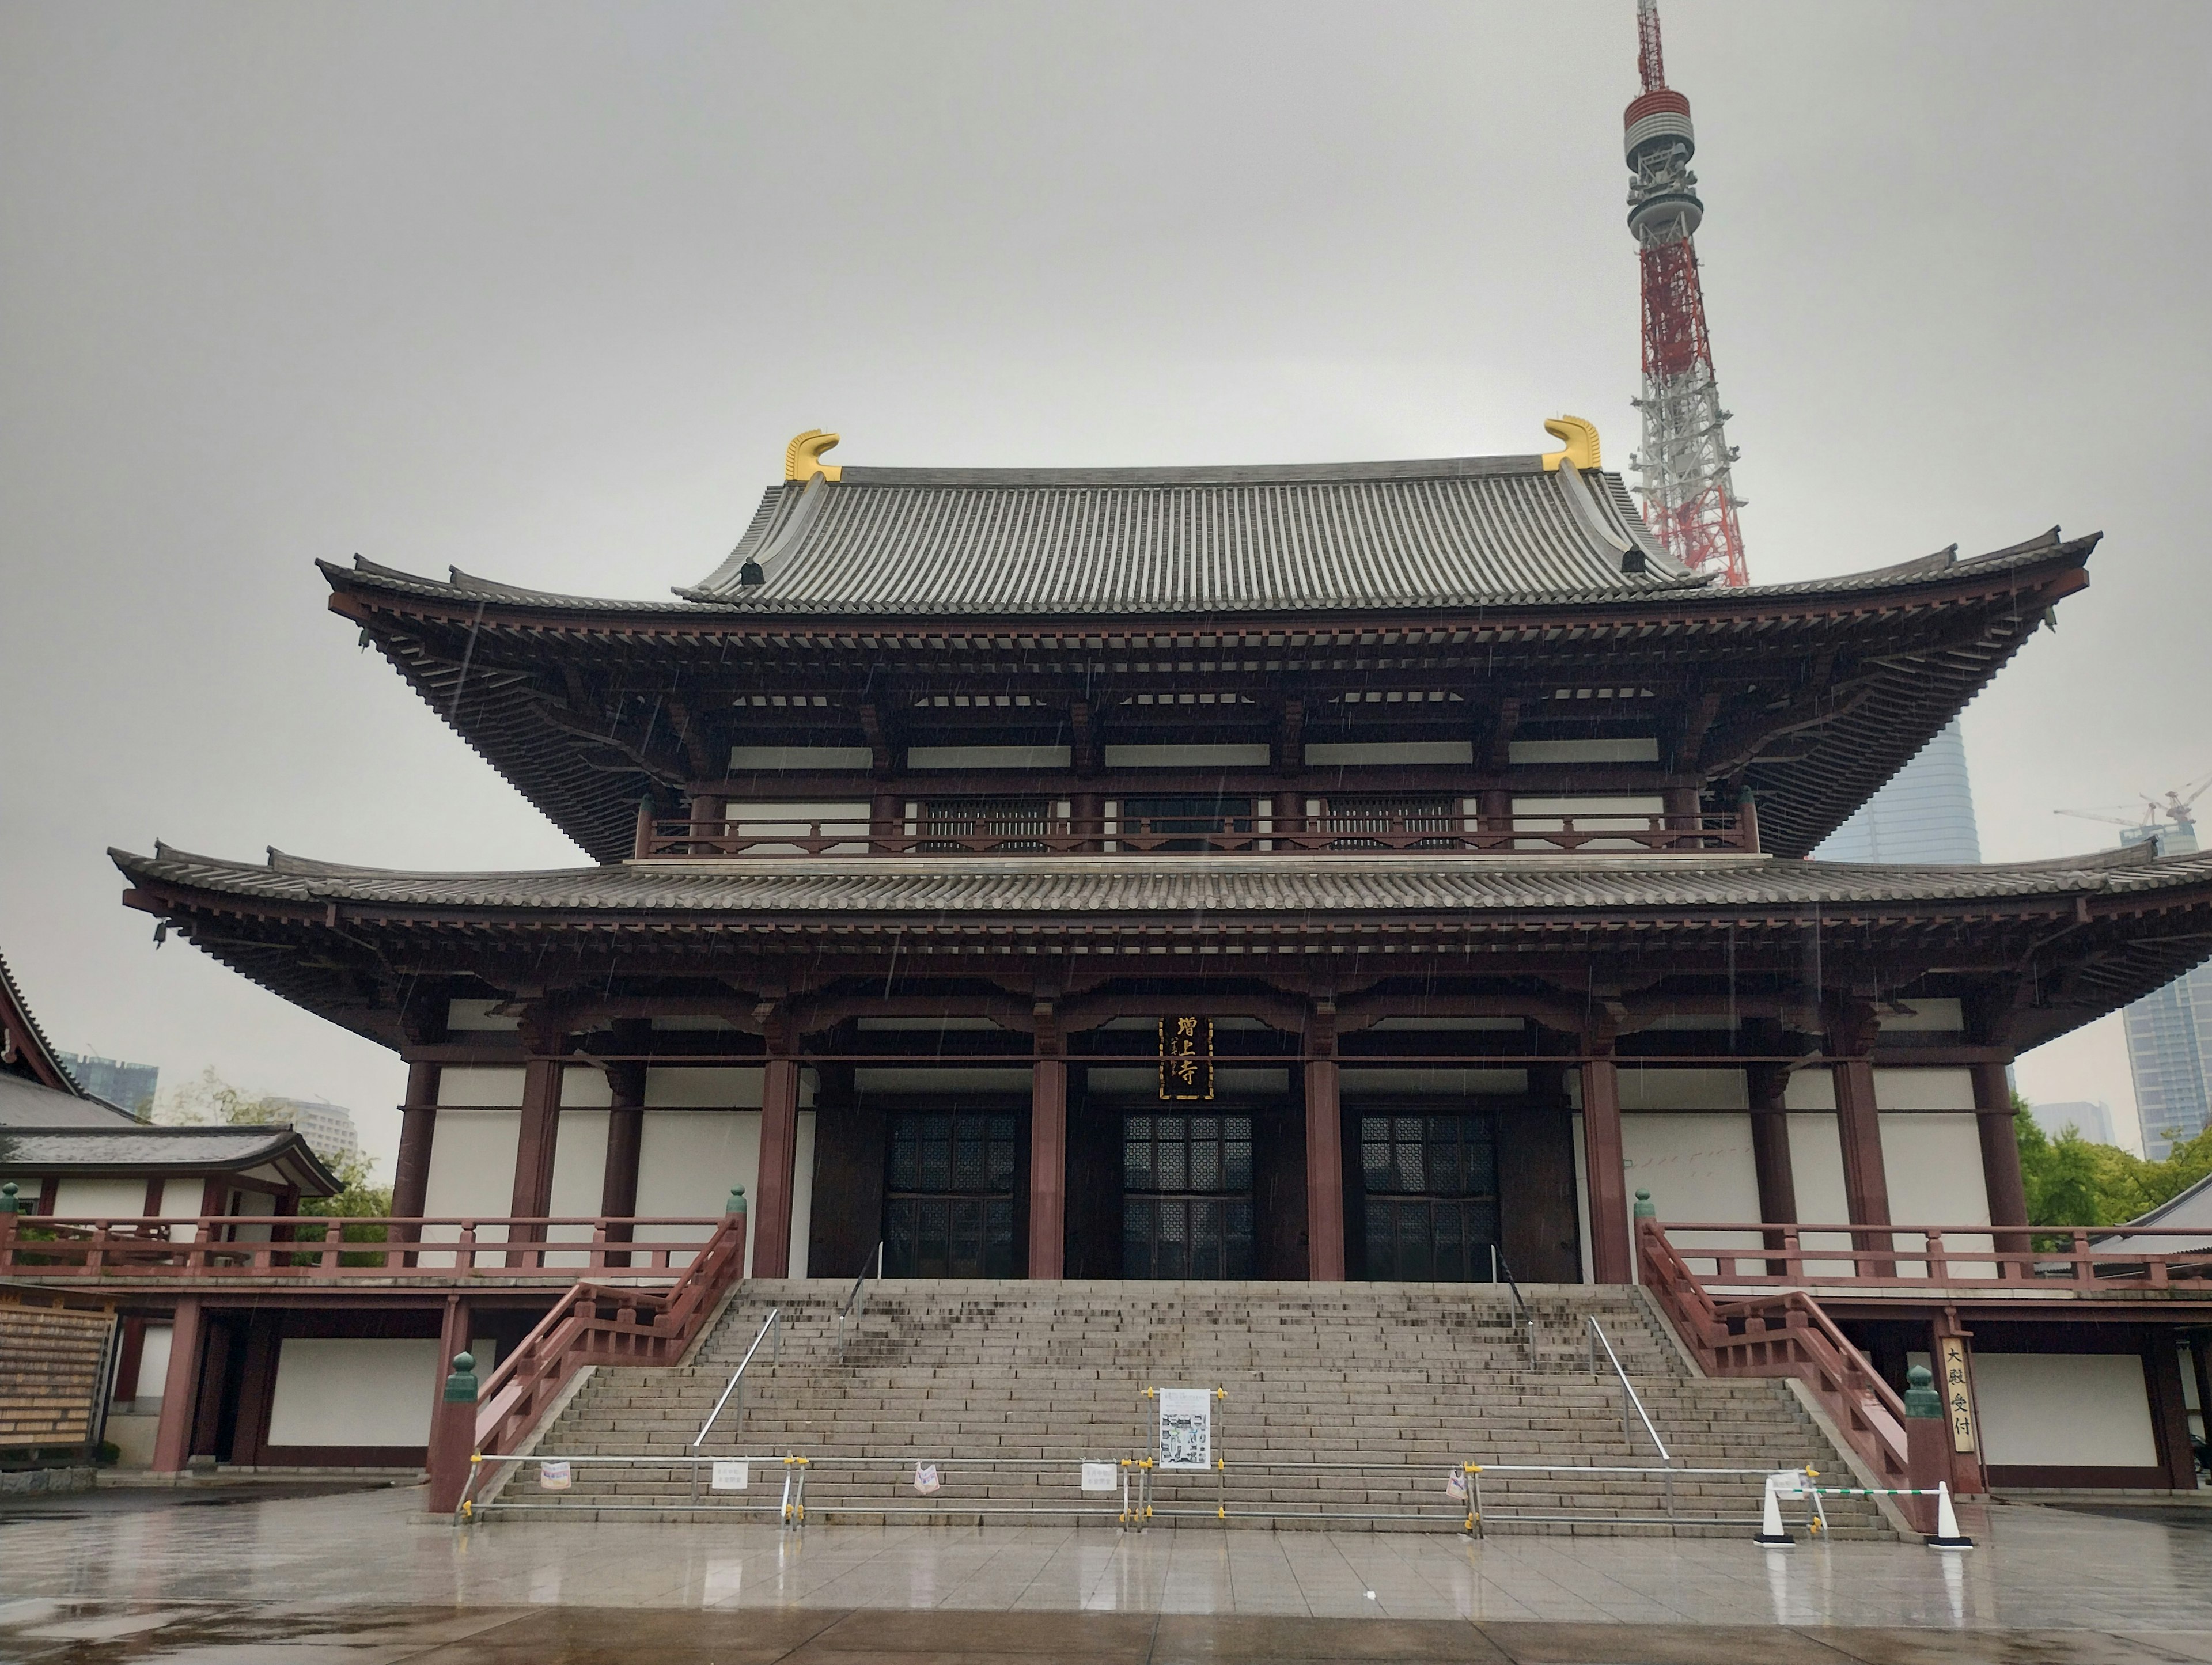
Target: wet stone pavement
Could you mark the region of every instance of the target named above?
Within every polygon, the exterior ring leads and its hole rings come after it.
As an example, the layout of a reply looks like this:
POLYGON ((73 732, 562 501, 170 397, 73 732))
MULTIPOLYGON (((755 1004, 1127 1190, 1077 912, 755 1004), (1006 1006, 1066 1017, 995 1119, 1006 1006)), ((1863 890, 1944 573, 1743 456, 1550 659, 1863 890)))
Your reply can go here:
POLYGON ((1934 1664, 1940 1661, 2212 1662, 2212 1511, 1999 1507, 1973 1553, 1942 1554, 1911 1546, 1845 1543, 1765 1552, 1747 1541, 1431 1535, 1182 1528, 1127 1535, 1093 1527, 816 1527, 798 1536, 761 1526, 496 1522, 465 1531, 414 1518, 421 1493, 404 1490, 235 1501, 215 1509, 115 1498, 0 1512, 0 1661, 62 1665, 190 1661, 195 1665, 375 1665, 413 1660, 512 1665, 734 1665, 916 1661, 1512 1661, 1529 1665, 1934 1664))

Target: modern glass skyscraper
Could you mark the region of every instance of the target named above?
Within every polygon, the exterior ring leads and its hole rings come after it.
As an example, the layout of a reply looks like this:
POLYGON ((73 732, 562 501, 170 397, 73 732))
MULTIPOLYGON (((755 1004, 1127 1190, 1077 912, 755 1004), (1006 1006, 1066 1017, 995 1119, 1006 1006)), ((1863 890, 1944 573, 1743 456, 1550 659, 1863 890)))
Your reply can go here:
MULTIPOLYGON (((2206 1066, 2212 1058, 2212 967, 2200 966, 2124 1008, 2124 1021, 2145 1155, 2149 1160, 2164 1160, 2174 1148, 2203 1133, 2212 1116, 2212 1090, 2208 1089, 2206 1066)), ((2124 831, 2123 844, 2155 841, 2161 854, 2190 854, 2199 848, 2193 822, 2184 820, 2124 831)))
POLYGON ((1962 733, 1955 720, 1938 733, 1907 766, 1814 851, 1816 860, 1892 864, 1978 864, 1981 857, 1962 733))

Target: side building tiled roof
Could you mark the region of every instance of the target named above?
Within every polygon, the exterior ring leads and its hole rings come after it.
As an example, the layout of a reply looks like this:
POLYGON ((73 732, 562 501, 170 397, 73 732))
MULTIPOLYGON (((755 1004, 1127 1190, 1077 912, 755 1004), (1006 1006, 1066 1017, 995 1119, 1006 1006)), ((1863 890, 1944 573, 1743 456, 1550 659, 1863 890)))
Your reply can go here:
POLYGON ((228 1173, 271 1168, 307 1195, 331 1195, 341 1188, 339 1182, 292 1127, 154 1127, 136 1125, 98 1127, 0 1127, 0 1176, 24 1174, 98 1176, 228 1173))

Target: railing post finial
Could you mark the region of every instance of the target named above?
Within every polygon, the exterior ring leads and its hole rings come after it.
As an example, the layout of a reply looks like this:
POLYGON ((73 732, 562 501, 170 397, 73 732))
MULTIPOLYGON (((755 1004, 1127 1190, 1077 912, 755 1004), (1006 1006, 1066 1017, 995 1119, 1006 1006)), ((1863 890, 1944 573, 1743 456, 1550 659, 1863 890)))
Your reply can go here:
POLYGON ((15 1182, 10 1181, 0 1184, 0 1215, 12 1216, 19 1212, 18 1194, 20 1190, 15 1182))

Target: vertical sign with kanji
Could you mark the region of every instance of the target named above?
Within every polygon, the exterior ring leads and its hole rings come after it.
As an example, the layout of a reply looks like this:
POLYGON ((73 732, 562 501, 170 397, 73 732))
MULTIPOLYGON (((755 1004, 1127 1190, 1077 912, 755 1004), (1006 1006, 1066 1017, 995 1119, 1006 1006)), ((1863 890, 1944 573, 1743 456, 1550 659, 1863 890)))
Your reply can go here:
POLYGON ((1211 1018, 1181 1017, 1159 1019, 1159 1098, 1164 1102, 1208 1102, 1214 1098, 1213 1025, 1211 1018))
POLYGON ((1965 1339, 1959 1336, 1945 1336, 1939 1338, 1940 1386, 1956 1453, 1972 1453, 1977 1449, 1974 1418, 1968 1378, 1965 1339))

